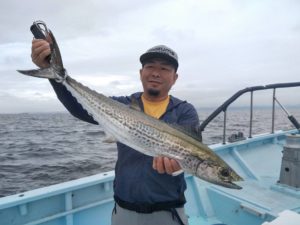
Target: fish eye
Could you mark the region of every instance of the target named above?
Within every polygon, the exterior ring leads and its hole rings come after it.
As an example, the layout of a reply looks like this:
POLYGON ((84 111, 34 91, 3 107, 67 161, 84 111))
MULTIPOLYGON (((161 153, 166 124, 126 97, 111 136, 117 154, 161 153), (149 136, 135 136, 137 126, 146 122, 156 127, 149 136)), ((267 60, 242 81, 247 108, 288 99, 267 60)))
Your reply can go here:
POLYGON ((225 168, 223 168, 222 170, 221 168, 220 174, 224 177, 228 177, 230 174, 229 170, 225 168))

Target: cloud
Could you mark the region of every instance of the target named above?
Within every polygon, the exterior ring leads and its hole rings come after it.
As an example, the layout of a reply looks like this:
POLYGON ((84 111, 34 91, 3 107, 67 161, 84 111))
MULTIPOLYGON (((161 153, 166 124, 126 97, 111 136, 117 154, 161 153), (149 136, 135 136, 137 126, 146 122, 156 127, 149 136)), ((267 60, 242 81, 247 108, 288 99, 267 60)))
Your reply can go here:
POLYGON ((147 49, 158 44, 165 44, 175 49, 179 56, 179 80, 172 90, 172 94, 189 100, 198 106, 215 106, 238 90, 250 86, 272 83, 299 81, 300 66, 300 31, 300 2, 295 0, 279 1, 268 1, 200 0, 148 1, 144 0, 122 1, 104 1, 88 0, 84 2, 78 0, 68 1, 48 0, 44 1, 30 0, 25 3, 14 0, 1 2, 0 15, 1 22, 0 53, 0 90, 3 96, 7 96, 7 101, 2 97, 2 106, 14 103, 11 96, 18 98, 19 105, 25 105, 32 100, 37 109, 47 102, 58 102, 48 81, 23 76, 17 73, 16 69, 34 68, 30 58, 30 52, 32 36, 28 29, 33 20, 40 19, 45 21, 55 35, 60 47, 65 66, 71 76, 94 89, 107 95, 125 95, 142 89, 139 79, 139 56, 147 49))
MULTIPOLYGON (((1 21, 10 21, 8 22, 1 22, 0 27, 3 32, 0 38, 0 42, 7 42, 24 40, 24 37, 30 37, 29 28, 33 21, 38 20, 46 21, 49 27, 50 27, 57 32, 54 33, 59 34, 60 39, 71 38, 81 36, 88 36, 99 33, 105 36, 105 34, 110 32, 115 24, 119 21, 123 14, 138 10, 148 4, 150 4, 145 0, 117 1, 105 1, 89 0, 85 2, 78 0, 68 0, 63 2, 58 0, 47 0, 43 1, 37 0, 29 0, 25 2, 20 2, 17 0, 12 0, 10 1, 5 1, 1 3, 0 16, 1 21)), ((156 5, 159 1, 155 0, 150 2, 152 6, 156 5)))
POLYGON ((30 98, 21 97, 13 95, 6 93, 5 94, 1 93, 0 92, 0 97, 1 113, 21 113, 42 112, 57 112, 66 111, 61 104, 59 104, 58 100, 54 98, 48 98, 44 99, 42 93, 42 96, 36 96, 36 98, 33 98, 34 95, 30 95, 30 98))

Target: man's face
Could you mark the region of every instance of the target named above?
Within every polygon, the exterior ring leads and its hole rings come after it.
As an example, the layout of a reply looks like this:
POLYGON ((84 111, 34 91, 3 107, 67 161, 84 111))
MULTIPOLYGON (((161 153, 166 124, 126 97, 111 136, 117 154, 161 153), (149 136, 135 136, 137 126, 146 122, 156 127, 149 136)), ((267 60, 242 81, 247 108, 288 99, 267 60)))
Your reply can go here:
POLYGON ((175 83, 178 77, 178 75, 176 72, 174 67, 166 61, 162 59, 151 59, 153 60, 148 60, 140 71, 140 77, 146 96, 153 98, 158 98, 156 99, 167 97, 168 93, 171 88, 175 83))

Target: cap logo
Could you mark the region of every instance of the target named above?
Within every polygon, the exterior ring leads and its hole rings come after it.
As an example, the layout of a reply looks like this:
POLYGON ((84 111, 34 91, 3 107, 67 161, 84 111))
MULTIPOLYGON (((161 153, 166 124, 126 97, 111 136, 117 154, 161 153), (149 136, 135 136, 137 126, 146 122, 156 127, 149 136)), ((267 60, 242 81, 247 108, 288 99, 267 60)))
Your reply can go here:
POLYGON ((165 54, 169 55, 177 60, 178 60, 177 54, 172 50, 164 46, 158 46, 154 47, 148 50, 147 52, 153 52, 165 54))

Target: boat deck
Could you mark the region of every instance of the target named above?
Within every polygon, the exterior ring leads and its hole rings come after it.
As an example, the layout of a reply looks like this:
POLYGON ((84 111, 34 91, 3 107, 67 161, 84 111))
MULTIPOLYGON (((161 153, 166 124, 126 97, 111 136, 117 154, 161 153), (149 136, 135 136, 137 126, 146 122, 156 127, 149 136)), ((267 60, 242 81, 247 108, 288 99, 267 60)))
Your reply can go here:
MULTIPOLYGON (((271 221, 276 218, 281 211, 288 209, 300 213, 300 190, 278 184, 283 146, 285 142, 285 132, 280 131, 274 134, 261 135, 257 137, 234 143, 223 145, 219 144, 210 146, 215 151, 239 173, 246 180, 238 183, 244 189, 235 190, 213 185, 190 175, 186 176, 188 188, 186 192, 187 203, 186 208, 190 225, 211 225, 216 224, 239 225, 260 225, 265 221, 271 221)), ((108 172, 92 176, 19 194, 6 197, 0 199, 0 225, 35 225, 39 224, 46 225, 109 225, 111 213, 114 204, 113 199, 113 186, 114 172, 108 172)))

